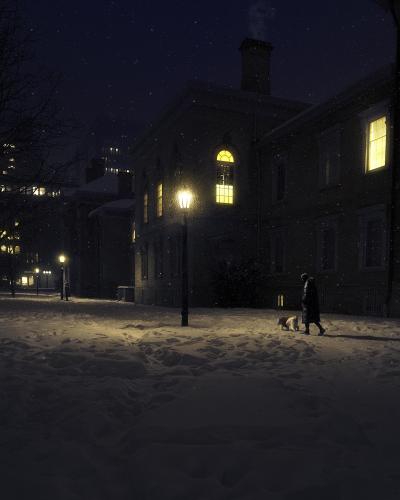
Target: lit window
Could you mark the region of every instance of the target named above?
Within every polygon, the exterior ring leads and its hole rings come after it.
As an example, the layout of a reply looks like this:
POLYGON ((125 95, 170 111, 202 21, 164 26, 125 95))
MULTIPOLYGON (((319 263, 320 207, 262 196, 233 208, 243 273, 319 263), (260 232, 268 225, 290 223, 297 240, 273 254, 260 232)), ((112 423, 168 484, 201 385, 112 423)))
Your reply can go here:
POLYGON ((27 286, 28 284, 28 277, 26 276, 22 276, 21 279, 21 283, 23 286, 27 286))
POLYGON ((148 223, 148 193, 146 192, 144 193, 143 202, 143 221, 144 223, 148 223))
POLYGON ((234 158, 231 152, 227 150, 221 150, 217 155, 217 161, 220 162, 230 163, 234 163, 234 158))
POLYGON ((387 132, 386 115, 368 123, 368 139, 367 162, 367 171, 372 171, 376 169, 384 167, 386 164, 386 148, 387 132))
POLYGON ((277 305, 279 308, 283 308, 284 306, 284 296, 283 294, 279 294, 277 297, 277 305))
POLYGON ((135 243, 136 241, 136 226, 134 221, 132 224, 132 243, 135 243))
POLYGON ((221 150, 217 155, 217 171, 216 194, 216 203, 223 204, 233 204, 234 200, 233 195, 233 176, 234 158, 231 152, 227 150, 221 150))
POLYGON ((157 205, 156 209, 157 217, 161 217, 163 214, 163 187, 162 183, 159 183, 157 186, 157 205))
POLYGON ((1 247, 0 248, 2 252, 7 252, 7 246, 5 245, 1 245, 1 247))
POLYGON ((233 204, 233 186, 227 185, 221 185, 217 184, 216 187, 216 201, 217 203, 226 204, 233 204))
POLYGON ((46 194, 46 188, 42 187, 39 187, 39 196, 42 196, 46 194))

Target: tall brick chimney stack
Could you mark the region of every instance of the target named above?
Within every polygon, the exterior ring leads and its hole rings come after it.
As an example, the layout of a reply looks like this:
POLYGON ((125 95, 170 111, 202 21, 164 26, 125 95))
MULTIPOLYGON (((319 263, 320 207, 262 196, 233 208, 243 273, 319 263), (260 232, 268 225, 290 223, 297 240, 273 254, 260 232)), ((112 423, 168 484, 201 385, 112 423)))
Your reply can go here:
POLYGON ((241 51, 242 59, 242 69, 241 90, 256 92, 263 94, 270 95, 270 64, 271 54, 273 47, 270 43, 259 40, 249 38, 245 38, 242 43, 239 49, 241 51))

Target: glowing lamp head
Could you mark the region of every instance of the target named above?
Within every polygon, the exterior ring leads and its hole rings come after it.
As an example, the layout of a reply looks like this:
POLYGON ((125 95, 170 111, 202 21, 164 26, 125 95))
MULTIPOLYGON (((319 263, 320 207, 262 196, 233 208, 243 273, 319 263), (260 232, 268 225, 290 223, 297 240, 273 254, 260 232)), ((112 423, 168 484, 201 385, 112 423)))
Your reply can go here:
POLYGON ((40 269, 39 268, 35 268, 35 273, 38 274, 40 273, 40 269))
POLYGON ((65 255, 61 254, 59 257, 59 261, 61 264, 65 263, 66 259, 65 255))
POLYGON ((183 210, 189 210, 192 202, 193 196, 192 192, 190 190, 186 189, 181 189, 183 190, 178 191, 177 196, 178 203, 180 208, 183 210))

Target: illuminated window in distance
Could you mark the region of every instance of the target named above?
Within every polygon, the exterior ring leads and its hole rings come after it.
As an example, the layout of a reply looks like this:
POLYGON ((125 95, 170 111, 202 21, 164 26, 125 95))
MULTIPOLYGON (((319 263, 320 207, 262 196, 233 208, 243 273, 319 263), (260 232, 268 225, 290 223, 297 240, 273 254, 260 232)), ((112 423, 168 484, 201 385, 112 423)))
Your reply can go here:
POLYGON ((217 155, 217 161, 220 162, 230 163, 234 163, 234 158, 231 152, 227 150, 221 150, 217 155))
POLYGON ((163 214, 163 184, 161 183, 160 182, 157 186, 157 205, 156 209, 157 217, 161 217, 163 214))
POLYGON ((231 185, 221 185, 217 184, 216 187, 216 201, 217 203, 226 204, 233 204, 233 186, 231 185))
POLYGON ((217 175, 216 184, 216 203, 223 204, 232 205, 234 201, 233 176, 234 162, 235 162, 233 154, 227 150, 222 150, 216 155, 217 162, 216 171, 217 175))
POLYGON ((368 140, 367 163, 367 171, 372 171, 376 169, 384 167, 386 163, 386 139, 387 135, 386 116, 384 116, 370 122, 368 126, 368 140))

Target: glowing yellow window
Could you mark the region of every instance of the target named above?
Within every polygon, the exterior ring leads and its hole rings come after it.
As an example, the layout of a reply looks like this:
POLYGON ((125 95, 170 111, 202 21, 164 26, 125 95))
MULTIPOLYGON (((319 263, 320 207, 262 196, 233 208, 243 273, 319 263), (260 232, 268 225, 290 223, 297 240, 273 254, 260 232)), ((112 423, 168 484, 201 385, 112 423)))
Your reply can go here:
POLYGON ((157 212, 157 217, 161 217, 163 214, 163 187, 162 183, 159 183, 157 186, 157 207, 156 214, 157 212))
POLYGON ((277 297, 277 306, 280 307, 284 307, 284 296, 283 294, 279 294, 277 297))
POLYGON ((221 204, 234 204, 233 191, 233 180, 235 161, 233 154, 227 150, 220 150, 217 155, 216 176, 216 203, 221 204))
POLYGON ((367 171, 371 171, 385 166, 386 162, 386 139, 387 135, 386 116, 380 118, 370 122, 368 128, 368 140, 367 163, 367 171))
POLYGON ((28 284, 28 277, 26 276, 22 276, 21 279, 21 283, 23 286, 27 286, 28 284))
POLYGON ((217 184, 216 187, 216 201, 217 203, 226 204, 233 204, 233 186, 231 185, 221 185, 217 184))
POLYGON ((148 223, 148 192, 144 193, 143 202, 143 221, 144 223, 148 223))
POLYGON ((219 162, 234 163, 234 158, 231 152, 227 150, 221 150, 217 155, 217 161, 219 162))

